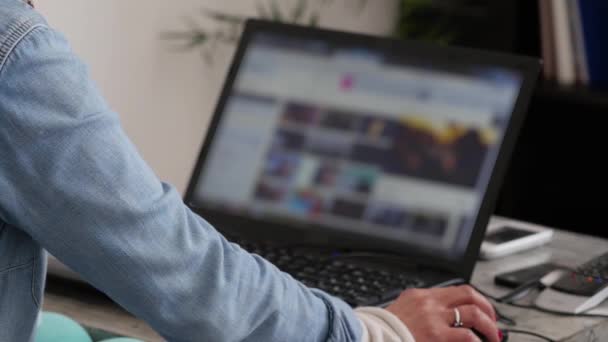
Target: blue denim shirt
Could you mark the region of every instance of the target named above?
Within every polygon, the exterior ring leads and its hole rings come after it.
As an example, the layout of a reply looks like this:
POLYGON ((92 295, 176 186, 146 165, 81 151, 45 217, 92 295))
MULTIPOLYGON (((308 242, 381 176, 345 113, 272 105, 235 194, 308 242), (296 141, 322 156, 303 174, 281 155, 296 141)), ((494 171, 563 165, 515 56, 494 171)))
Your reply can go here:
POLYGON ((42 300, 45 271, 45 249, 54 255, 133 314, 143 319, 169 341, 357 341, 361 334, 360 323, 349 306, 319 291, 308 289, 259 257, 251 255, 235 245, 228 242, 205 221, 187 208, 174 188, 160 181, 142 159, 121 128, 118 117, 107 105, 90 79, 86 68, 75 56, 62 36, 47 26, 43 18, 21 0, 0 0, 0 342, 30 341, 42 300))

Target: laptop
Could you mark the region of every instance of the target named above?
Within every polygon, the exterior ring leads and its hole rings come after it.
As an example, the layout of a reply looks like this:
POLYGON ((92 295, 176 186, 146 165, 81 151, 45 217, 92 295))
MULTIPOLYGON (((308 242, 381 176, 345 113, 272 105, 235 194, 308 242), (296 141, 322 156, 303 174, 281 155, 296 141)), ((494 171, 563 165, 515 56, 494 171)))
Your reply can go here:
MULTIPOLYGON (((537 59, 470 49, 443 46, 254 20, 248 20, 184 197, 187 206, 206 219, 230 240, 263 257, 310 288, 320 288, 354 306, 388 304, 406 288, 424 288, 466 283, 470 281, 484 234, 495 204, 501 183, 541 67, 537 59)), ((49 272, 65 277, 79 278, 51 258, 49 272)))
POLYGON ((494 209, 502 179, 539 72, 540 62, 532 58, 410 41, 401 41, 365 35, 254 20, 247 22, 185 195, 186 205, 209 221, 230 240, 263 257, 308 286, 325 290, 354 306, 387 304, 406 288, 445 286, 470 281, 485 230, 494 209))

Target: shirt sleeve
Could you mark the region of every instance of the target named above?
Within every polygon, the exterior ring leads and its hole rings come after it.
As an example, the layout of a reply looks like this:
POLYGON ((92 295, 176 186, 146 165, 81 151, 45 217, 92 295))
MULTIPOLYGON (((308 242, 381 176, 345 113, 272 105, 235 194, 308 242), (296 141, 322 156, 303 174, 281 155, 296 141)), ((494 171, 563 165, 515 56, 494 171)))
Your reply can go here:
POLYGON ((405 324, 389 311, 380 308, 370 307, 363 307, 355 309, 356 313, 361 322, 362 328, 362 335, 361 342, 415 342, 415 339, 405 324))
POLYGON ((188 209, 175 189, 159 180, 142 159, 121 128, 118 116, 109 108, 92 82, 83 63, 75 56, 62 36, 46 26, 39 26, 22 36, 0 68, 0 218, 26 232, 52 254, 133 314, 145 320, 168 341, 358 341, 361 333, 359 322, 352 309, 342 302, 322 292, 308 289, 261 258, 247 253, 237 246, 226 241, 211 225, 188 209))

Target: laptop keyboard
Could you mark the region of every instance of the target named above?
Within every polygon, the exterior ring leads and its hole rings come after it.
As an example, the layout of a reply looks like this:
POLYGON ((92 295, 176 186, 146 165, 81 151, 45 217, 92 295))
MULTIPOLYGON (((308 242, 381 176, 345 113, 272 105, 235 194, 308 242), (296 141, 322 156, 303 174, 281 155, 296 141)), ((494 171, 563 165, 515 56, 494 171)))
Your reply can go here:
POLYGON ((247 251, 261 256, 308 287, 320 289, 332 295, 340 298, 353 307, 382 304, 394 299, 405 289, 424 286, 424 282, 416 277, 400 272, 361 265, 343 260, 333 255, 327 255, 311 253, 306 253, 294 249, 244 241, 238 241, 239 245, 247 251))

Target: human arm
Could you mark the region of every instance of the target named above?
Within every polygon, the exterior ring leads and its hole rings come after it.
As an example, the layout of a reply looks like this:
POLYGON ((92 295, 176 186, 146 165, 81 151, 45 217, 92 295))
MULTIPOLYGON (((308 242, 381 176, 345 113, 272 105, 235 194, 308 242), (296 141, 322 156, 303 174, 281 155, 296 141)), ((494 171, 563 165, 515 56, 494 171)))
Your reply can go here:
MULTIPOLYGON (((184 206, 175 190, 157 179, 122 132, 118 118, 107 106, 89 79, 84 67, 72 53, 64 39, 44 25, 37 25, 10 46, 8 58, 2 61, 0 72, 0 175, 0 214, 3 220, 25 231, 91 283, 101 289, 130 311, 148 322, 170 341, 203 340, 327 340, 344 341, 357 340, 360 324, 348 306, 321 292, 308 290, 258 257, 252 256, 223 239, 211 226, 184 206)), ((403 304, 399 313, 388 318, 403 317, 406 321, 417 307, 403 304)), ((369 338, 376 331, 368 316, 360 316, 369 338)), ((427 325, 421 323, 412 327, 422 336, 427 325)), ((389 326, 399 330, 399 323, 389 326)))
POLYGON ((144 319, 168 341, 210 340, 295 341, 356 341, 360 334, 360 325, 352 310, 343 303, 319 291, 309 290, 259 257, 251 255, 225 240, 206 222, 186 208, 176 190, 158 180, 121 129, 118 116, 112 112, 90 80, 85 67, 71 51, 65 39, 43 23, 32 27, 10 46, 10 53, 3 62, 0 71, 0 212, 4 221, 26 232, 59 259, 132 313, 144 319))

